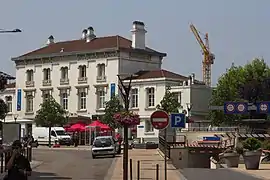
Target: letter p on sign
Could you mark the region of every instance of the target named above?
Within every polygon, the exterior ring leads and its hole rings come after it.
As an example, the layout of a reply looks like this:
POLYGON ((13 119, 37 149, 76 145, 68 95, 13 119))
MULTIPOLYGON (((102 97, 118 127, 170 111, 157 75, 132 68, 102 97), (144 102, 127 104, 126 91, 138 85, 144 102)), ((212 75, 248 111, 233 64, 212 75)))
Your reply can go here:
POLYGON ((181 123, 182 119, 181 117, 177 116, 175 118, 175 126, 176 126, 181 123))
POLYGON ((181 113, 175 113, 171 114, 171 128, 185 128, 185 114, 181 113))

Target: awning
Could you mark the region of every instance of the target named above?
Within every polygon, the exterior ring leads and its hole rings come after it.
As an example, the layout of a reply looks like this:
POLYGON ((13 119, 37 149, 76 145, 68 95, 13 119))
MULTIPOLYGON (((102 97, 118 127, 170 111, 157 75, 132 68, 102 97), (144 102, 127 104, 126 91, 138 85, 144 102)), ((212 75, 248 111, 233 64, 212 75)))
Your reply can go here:
MULTIPOLYGON (((17 119, 16 122, 19 123, 34 123, 34 120, 30 119, 17 119)), ((13 119, 5 119, 5 122, 4 120, 0 120, 2 122, 11 123, 15 123, 15 120, 13 119)))

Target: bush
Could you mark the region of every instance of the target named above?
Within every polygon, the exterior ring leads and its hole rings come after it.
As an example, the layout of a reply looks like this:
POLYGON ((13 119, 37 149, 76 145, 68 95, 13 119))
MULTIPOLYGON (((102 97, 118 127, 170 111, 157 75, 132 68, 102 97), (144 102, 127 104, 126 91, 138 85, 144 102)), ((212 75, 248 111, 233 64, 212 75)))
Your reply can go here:
POLYGON ((244 141, 243 142, 243 148, 250 151, 254 151, 259 150, 262 146, 261 140, 260 142, 258 139, 254 138, 249 138, 244 141))
POLYGON ((266 150, 270 150, 270 141, 268 140, 264 141, 262 144, 262 148, 266 150))

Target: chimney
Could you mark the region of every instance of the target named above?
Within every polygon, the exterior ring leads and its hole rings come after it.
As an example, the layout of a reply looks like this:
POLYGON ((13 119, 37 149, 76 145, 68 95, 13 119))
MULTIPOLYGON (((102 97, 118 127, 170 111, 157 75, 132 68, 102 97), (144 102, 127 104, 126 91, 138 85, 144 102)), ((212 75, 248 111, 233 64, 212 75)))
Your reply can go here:
POLYGON ((87 29, 84 29, 82 32, 82 39, 86 39, 87 35, 87 29))
POLYGON ((195 73, 192 73, 191 76, 191 83, 194 84, 195 78, 195 73))
POLYGON ((54 43, 54 37, 52 35, 50 36, 49 37, 46 44, 49 45, 54 43))
POLYGON ((137 49, 145 49, 145 34, 148 32, 145 30, 145 26, 143 22, 139 21, 134 21, 133 24, 132 31, 131 29, 132 35, 132 48, 137 49))
POLYGON ((93 27, 89 27, 87 30, 86 42, 89 42, 95 38, 97 37, 95 36, 93 27))

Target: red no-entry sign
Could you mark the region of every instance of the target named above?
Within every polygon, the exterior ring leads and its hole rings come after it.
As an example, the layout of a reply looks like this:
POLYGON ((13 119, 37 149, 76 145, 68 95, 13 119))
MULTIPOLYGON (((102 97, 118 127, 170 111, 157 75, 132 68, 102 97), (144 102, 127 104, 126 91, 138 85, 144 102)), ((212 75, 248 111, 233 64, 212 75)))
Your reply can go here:
POLYGON ((156 110, 158 111, 153 112, 151 115, 150 119, 151 123, 154 128, 159 130, 167 128, 167 127, 169 124, 169 116, 166 112, 161 110, 156 110))

